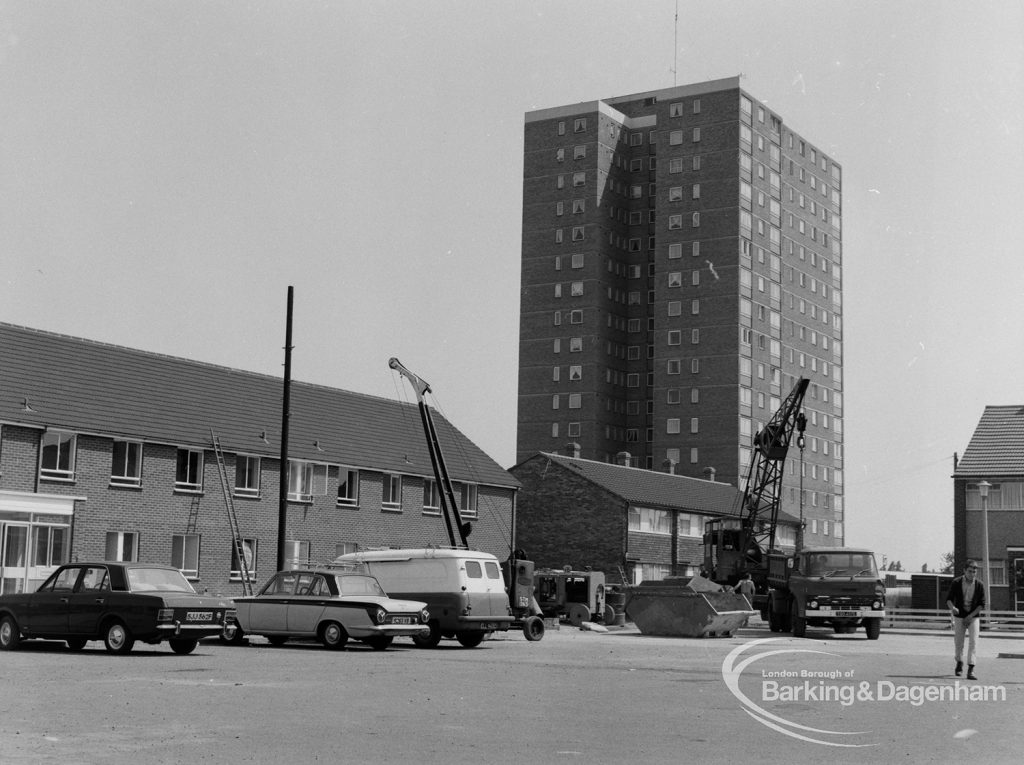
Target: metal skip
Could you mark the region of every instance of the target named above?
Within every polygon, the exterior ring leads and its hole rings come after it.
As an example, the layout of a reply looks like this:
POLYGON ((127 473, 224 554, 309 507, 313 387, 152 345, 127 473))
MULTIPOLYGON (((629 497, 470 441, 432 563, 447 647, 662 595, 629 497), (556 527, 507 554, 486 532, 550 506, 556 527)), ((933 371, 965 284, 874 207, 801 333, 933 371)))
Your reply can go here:
POLYGON ((738 629, 746 625, 749 618, 755 612, 745 597, 698 576, 691 578, 676 578, 642 583, 627 589, 625 609, 627 615, 642 633, 649 635, 695 637, 729 636, 738 629))

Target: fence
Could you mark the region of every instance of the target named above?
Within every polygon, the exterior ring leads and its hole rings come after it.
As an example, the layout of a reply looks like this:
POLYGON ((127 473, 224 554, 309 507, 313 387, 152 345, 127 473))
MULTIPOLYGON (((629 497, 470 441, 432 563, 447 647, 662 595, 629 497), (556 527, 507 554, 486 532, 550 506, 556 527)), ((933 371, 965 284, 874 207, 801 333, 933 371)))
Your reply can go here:
MULTIPOLYGON (((916 609, 897 606, 886 609, 886 615, 883 621, 883 627, 894 628, 894 627, 941 630, 951 630, 951 618, 947 609, 916 609)), ((1024 613, 1015 611, 987 611, 982 618, 982 630, 1001 631, 1024 631, 1024 613)))

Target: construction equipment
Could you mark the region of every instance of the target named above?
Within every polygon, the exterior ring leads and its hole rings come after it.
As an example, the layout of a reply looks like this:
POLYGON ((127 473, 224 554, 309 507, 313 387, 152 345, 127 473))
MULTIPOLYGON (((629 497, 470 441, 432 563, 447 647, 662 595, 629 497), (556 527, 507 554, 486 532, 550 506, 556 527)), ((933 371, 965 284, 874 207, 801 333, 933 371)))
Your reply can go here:
MULTIPOLYGON (((455 549, 469 550, 468 537, 471 531, 471 524, 463 522, 430 410, 425 398, 426 394, 431 392, 430 385, 403 365, 396 357, 389 359, 389 367, 408 379, 416 394, 433 473, 439 489, 439 499, 450 544, 455 549)), ((504 620, 511 614, 513 625, 521 627, 526 638, 531 641, 541 640, 545 626, 536 603, 533 598, 533 562, 522 559, 521 551, 514 551, 503 567, 506 597, 504 620)), ((435 646, 439 636, 432 633, 432 639, 435 646)), ((507 629, 508 623, 503 621, 499 627, 507 629)), ((462 641, 470 636, 463 634, 458 637, 462 641)))
POLYGON ((646 582, 627 588, 625 612, 643 634, 690 637, 728 637, 741 627, 746 626, 750 616, 756 613, 750 606, 746 598, 700 576, 690 577, 674 577, 646 582))
POLYGON ((704 527, 705 569, 719 585, 733 586, 746 574, 750 574, 755 587, 752 604, 773 631, 792 631, 795 637, 803 637, 807 625, 828 624, 838 633, 851 632, 862 623, 869 639, 877 639, 884 610, 884 587, 878 577, 872 553, 868 550, 847 548, 803 549, 803 529, 798 530, 798 548, 793 555, 784 554, 775 547, 785 461, 795 431, 801 441, 807 420, 800 410, 809 382, 807 378, 801 378, 769 422, 754 438, 752 457, 739 511, 735 517, 709 520, 704 527))
POLYGON ((564 619, 574 626, 593 621, 611 624, 615 617, 614 609, 606 603, 606 585, 604 572, 588 570, 574 570, 569 565, 562 570, 542 569, 534 572, 534 596, 543 615, 548 618, 564 619))
POLYGON ((249 554, 245 547, 244 541, 241 536, 227 475, 223 452, 218 437, 211 427, 210 432, 217 464, 219 476, 229 521, 229 525, 233 542, 233 550, 238 562, 244 596, 252 596, 254 592, 249 567, 249 554))
POLYGON ((764 594, 767 571, 766 553, 774 549, 785 461, 801 407, 809 382, 808 378, 800 378, 786 399, 766 426, 756 434, 753 440, 753 452, 737 517, 712 519, 705 524, 705 569, 714 581, 734 586, 745 573, 750 573, 759 592, 764 594))

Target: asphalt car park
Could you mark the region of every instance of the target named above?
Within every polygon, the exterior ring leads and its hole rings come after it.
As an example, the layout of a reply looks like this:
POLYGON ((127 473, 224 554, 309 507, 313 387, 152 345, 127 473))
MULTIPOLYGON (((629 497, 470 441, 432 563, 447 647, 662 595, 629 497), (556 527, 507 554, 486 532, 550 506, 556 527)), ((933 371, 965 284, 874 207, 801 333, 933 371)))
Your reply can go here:
POLYGON ((339 653, 298 641, 276 648, 260 637, 244 649, 205 639, 190 656, 142 646, 127 657, 111 657, 98 645, 73 653, 61 643, 40 641, 0 656, 0 751, 4 765, 51 763, 312 762, 390 763, 410 758, 425 763, 543 762, 547 763, 810 762, 1019 762, 1018 726, 1024 691, 1024 660, 999 657, 1024 653, 1024 641, 983 636, 978 670, 982 685, 1006 691, 986 699, 947 701, 875 699, 845 703, 819 698, 772 702, 763 691, 764 683, 792 678, 795 687, 868 683, 874 688, 954 689, 951 634, 882 634, 879 641, 866 641, 862 635, 776 636, 759 623, 729 638, 688 639, 643 636, 630 627, 598 633, 564 626, 531 643, 518 632, 498 633, 470 652, 451 639, 427 651, 400 637, 385 654, 358 643, 339 653), (741 672, 738 690, 781 719, 840 734, 839 747, 788 736, 766 725, 729 687, 727 668, 755 650, 766 654, 741 672))

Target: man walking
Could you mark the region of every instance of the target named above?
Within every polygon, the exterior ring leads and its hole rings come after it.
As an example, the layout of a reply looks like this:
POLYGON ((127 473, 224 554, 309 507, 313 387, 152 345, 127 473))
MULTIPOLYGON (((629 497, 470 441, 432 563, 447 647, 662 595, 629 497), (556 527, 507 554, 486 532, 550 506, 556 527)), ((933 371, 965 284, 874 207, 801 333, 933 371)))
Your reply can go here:
POLYGON ((955 674, 961 677, 963 669, 963 653, 965 637, 968 643, 967 661, 968 665, 967 679, 976 680, 975 670, 976 660, 976 646, 979 635, 981 613, 986 605, 985 585, 976 578, 978 564, 973 560, 968 560, 965 565, 963 576, 953 579, 946 602, 953 621, 955 653, 955 674))

